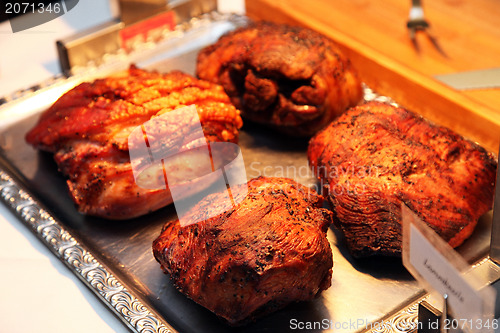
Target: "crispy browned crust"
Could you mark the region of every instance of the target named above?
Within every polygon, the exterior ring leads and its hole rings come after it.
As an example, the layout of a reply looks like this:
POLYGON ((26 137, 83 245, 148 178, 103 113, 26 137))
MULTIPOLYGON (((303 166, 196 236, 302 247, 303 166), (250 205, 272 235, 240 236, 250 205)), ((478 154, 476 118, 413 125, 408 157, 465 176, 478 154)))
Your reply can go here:
POLYGON ((256 22, 227 34, 214 44, 204 49, 199 53, 197 65, 197 77, 221 84, 225 89, 234 105, 241 110, 244 118, 271 125, 288 134, 299 136, 308 136, 313 134, 351 106, 356 105, 362 97, 361 83, 356 72, 349 61, 340 51, 336 44, 326 37, 314 31, 305 28, 276 24, 269 22, 256 22))
MULTIPOLYGON (((289 179, 259 177, 248 182, 248 194, 240 204, 225 213, 196 224, 181 227, 178 220, 164 225, 161 235, 152 243, 155 257, 178 289, 196 302, 207 308, 234 326, 278 309, 294 301, 310 300, 330 286, 333 262, 331 249, 325 234, 331 222, 331 212, 320 207, 323 199, 315 192, 289 179)), ((220 194, 212 194, 192 209, 192 214, 205 214, 221 201, 220 194)))
POLYGON ((434 125, 407 110, 380 103, 369 103, 349 110, 324 130, 311 139, 308 151, 309 162, 320 177, 328 186, 329 199, 334 209, 336 224, 344 233, 350 250, 357 257, 375 254, 401 255, 401 203, 405 204, 415 212, 453 247, 459 246, 471 234, 477 223, 479 217, 492 207, 497 160, 483 148, 448 129, 434 125))
MULTIPOLYGON (((133 176, 128 149, 128 135, 138 126, 155 116, 183 106, 195 104, 197 108, 206 138, 210 141, 223 141, 238 142, 238 129, 243 125, 239 113, 230 102, 222 87, 209 82, 199 80, 181 72, 173 72, 166 74, 145 71, 132 66, 129 70, 110 77, 79 85, 66 93, 41 115, 38 123, 26 136, 26 141, 39 149, 55 153, 55 159, 62 173, 68 177, 67 181, 71 196, 82 213, 114 219, 126 219, 142 215, 170 204, 172 200, 169 189, 149 190, 137 186, 133 176)), ((179 134, 176 143, 181 144, 184 139, 181 128, 171 133, 179 134)))

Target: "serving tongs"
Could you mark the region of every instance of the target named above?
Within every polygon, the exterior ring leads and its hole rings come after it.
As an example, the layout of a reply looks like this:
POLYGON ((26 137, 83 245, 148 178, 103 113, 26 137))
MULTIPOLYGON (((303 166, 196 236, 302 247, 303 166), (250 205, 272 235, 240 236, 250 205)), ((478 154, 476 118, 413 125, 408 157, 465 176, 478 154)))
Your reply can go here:
POLYGON ((409 16, 407 23, 408 32, 412 43, 416 51, 420 53, 420 48, 416 39, 417 32, 423 32, 431 42, 436 49, 441 54, 446 57, 447 55, 443 50, 438 43, 436 38, 431 31, 429 22, 425 18, 421 0, 412 0, 412 5, 410 9, 409 16))

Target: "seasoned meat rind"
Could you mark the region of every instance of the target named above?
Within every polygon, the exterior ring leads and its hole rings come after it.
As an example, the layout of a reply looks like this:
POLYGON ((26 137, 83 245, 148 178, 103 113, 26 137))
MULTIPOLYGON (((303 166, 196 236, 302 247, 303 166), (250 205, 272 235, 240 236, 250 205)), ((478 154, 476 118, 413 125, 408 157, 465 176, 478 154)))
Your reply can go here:
MULTIPOLYGON (((233 325, 239 325, 259 316, 276 310, 292 302, 312 299, 330 286, 333 262, 331 249, 325 234, 331 222, 331 212, 321 207, 323 198, 314 191, 290 179, 259 177, 248 182, 248 193, 243 201, 227 212, 198 223, 181 227, 178 220, 167 223, 153 245, 154 256, 179 290, 196 302, 207 308, 233 325)), ((211 194, 191 209, 191 214, 209 214, 210 210, 221 201, 222 194, 211 194)))
POLYGON ((329 193, 328 198, 332 205, 335 214, 334 221, 345 235, 349 249, 354 256, 361 257, 375 254, 400 256, 402 243, 401 224, 401 204, 405 204, 430 226, 453 247, 459 246, 473 231, 480 216, 492 208, 497 162, 493 155, 478 145, 443 127, 432 124, 421 117, 404 109, 385 104, 372 102, 351 109, 310 140, 308 151, 309 162, 319 177, 327 186, 329 193))
MULTIPOLYGON (((132 131, 152 118, 181 107, 195 104, 205 137, 208 141, 238 142, 238 129, 243 125, 238 110, 234 108, 222 87, 177 71, 166 74, 145 71, 132 66, 128 70, 109 77, 81 84, 67 92, 42 114, 36 126, 27 133, 26 140, 36 148, 54 153, 54 157, 61 172, 68 178, 67 183, 72 197, 81 213, 113 219, 126 219, 139 216, 173 203, 169 189, 148 189, 138 186, 135 181, 129 155, 128 138, 132 131)), ((160 143, 176 150, 187 146, 190 142, 183 130, 184 123, 180 121, 176 124, 180 129, 169 128, 170 134, 160 143)), ((153 148, 156 143, 150 142, 153 148)))
POLYGON ((221 84, 225 89, 234 105, 242 111, 242 116, 246 119, 270 125, 288 134, 298 136, 310 136, 325 126, 349 107, 356 105, 363 96, 360 79, 350 62, 341 52, 336 44, 326 37, 309 29, 265 22, 256 22, 222 36, 216 43, 203 49, 198 55, 197 74, 200 78, 221 84))

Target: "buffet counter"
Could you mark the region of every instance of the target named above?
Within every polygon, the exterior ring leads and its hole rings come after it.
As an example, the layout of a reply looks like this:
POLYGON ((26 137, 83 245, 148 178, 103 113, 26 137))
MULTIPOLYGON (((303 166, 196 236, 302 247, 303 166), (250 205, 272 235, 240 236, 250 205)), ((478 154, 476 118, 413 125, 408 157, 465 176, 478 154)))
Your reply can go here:
MULTIPOLYGON (((493 0, 464 1, 460 0, 438 0, 425 2, 424 10, 443 53, 439 51, 423 33, 417 33, 418 50, 412 45, 406 26, 411 1, 386 0, 378 1, 358 0, 314 1, 278 0, 251 0, 246 2, 246 15, 253 19, 263 19, 306 26, 327 35, 337 42, 359 71, 367 90, 385 96, 437 123, 446 126, 479 143, 492 152, 498 152, 500 125, 500 86, 492 86, 479 89, 457 90, 440 81, 436 76, 469 71, 500 68, 500 27, 497 22, 500 11, 500 2, 493 0)), ((128 330, 71 271, 46 248, 33 233, 2 203, 0 207, 0 265, 3 269, 0 275, 0 283, 6 291, 0 304, 2 316, 2 331, 11 332, 55 332, 60 331, 83 332, 124 332, 128 330)), ((114 16, 107 0, 83 1, 66 15, 38 27, 15 34, 11 33, 8 22, 0 23, 0 45, 3 50, 8 50, 0 60, 0 97, 13 96, 25 89, 57 77, 62 78, 58 64, 55 41, 111 19, 114 16)), ((374 289, 375 282, 388 294, 403 295, 412 301, 421 297, 422 293, 402 267, 398 265, 398 271, 392 275, 403 281, 398 292, 394 292, 394 285, 387 284, 375 274, 367 279, 364 290, 352 285, 359 293, 374 289)), ((299 161, 300 157, 307 164, 305 153, 286 151, 286 157, 271 161, 276 165, 299 161)), ((482 241, 489 240, 490 220, 480 224, 482 241)), ((345 253, 338 253, 335 260, 352 270, 359 269, 343 259, 345 253)), ((326 305, 338 313, 345 308, 344 304, 331 304, 327 300, 326 305)), ((351 271, 338 270, 336 275, 350 281, 351 271)), ((10 121, 10 116, 0 114, 0 128, 10 121)), ((388 313, 385 308, 366 318, 372 320, 380 319, 379 312, 388 313)), ((366 307, 377 308, 379 302, 368 299, 366 307)), ((165 278, 158 269, 159 280, 165 278)), ((0 145, 5 144, 0 135, 0 145)), ((338 284, 339 289, 346 287, 338 284)))

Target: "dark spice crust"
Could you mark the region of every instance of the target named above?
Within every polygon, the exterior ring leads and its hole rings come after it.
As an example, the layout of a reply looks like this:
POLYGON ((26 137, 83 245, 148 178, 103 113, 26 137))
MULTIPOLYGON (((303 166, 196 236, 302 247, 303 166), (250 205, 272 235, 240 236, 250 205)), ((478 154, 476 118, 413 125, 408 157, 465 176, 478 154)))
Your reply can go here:
POLYGON ((200 78, 221 84, 229 95, 233 104, 242 111, 242 116, 247 119, 272 126, 285 133, 296 136, 310 136, 326 125, 349 107, 357 104, 362 97, 361 81, 348 59, 343 55, 336 44, 323 35, 309 29, 262 21, 255 22, 224 35, 214 44, 204 49, 199 53, 197 65, 197 74, 200 78))
POLYGON ((324 130, 311 139, 308 151, 309 161, 320 179, 328 185, 329 198, 335 213, 335 225, 344 232, 350 250, 354 256, 361 257, 376 254, 400 256, 402 243, 400 205, 404 203, 424 220, 453 247, 459 246, 473 231, 480 216, 492 208, 497 162, 493 155, 478 145, 443 127, 432 124, 421 117, 404 109, 381 103, 368 103, 350 110, 335 121, 324 130))
MULTIPOLYGON (((239 325, 257 317, 276 310, 294 301, 310 300, 330 286, 333 262, 331 249, 325 234, 331 222, 331 212, 321 207, 323 198, 313 191, 289 179, 259 177, 248 182, 248 194, 240 204, 225 213, 196 224, 181 227, 178 221, 167 223, 153 245, 154 256, 179 290, 196 302, 209 309, 232 325, 239 325)), ((206 198, 192 209, 192 214, 205 214, 222 200, 219 193, 206 198)))

